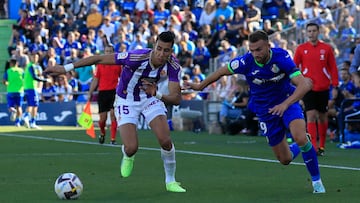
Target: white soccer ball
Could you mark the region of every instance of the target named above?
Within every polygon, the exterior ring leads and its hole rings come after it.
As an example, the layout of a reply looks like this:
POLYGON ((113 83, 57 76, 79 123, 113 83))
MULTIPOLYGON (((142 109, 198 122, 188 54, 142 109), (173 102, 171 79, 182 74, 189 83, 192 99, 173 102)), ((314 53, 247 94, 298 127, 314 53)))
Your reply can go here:
POLYGON ((81 181, 77 175, 73 173, 62 173, 56 180, 54 186, 55 192, 59 198, 60 199, 68 199, 66 200, 73 199, 77 199, 82 193, 83 189, 83 185, 81 181))

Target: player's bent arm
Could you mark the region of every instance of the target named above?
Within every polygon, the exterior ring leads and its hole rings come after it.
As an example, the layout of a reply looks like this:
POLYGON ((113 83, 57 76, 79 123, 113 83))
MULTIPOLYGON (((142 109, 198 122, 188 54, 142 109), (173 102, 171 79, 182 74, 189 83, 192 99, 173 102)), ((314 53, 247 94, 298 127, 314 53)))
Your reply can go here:
POLYGON ((169 93, 170 94, 165 95, 161 95, 161 99, 164 103, 168 104, 179 105, 181 101, 181 88, 179 82, 175 82, 169 81, 168 85, 169 93))
POLYGON ((302 99, 306 93, 312 89, 312 83, 311 79, 307 78, 305 78, 302 74, 298 74, 300 75, 294 77, 291 79, 292 83, 296 86, 296 88, 292 95, 285 100, 284 102, 285 102, 289 105, 290 105, 302 99))
POLYGON ((205 78, 199 85, 199 89, 195 89, 198 90, 202 90, 209 85, 221 78, 222 76, 227 75, 231 75, 234 73, 230 72, 230 71, 227 66, 224 66, 218 69, 214 72, 205 78))

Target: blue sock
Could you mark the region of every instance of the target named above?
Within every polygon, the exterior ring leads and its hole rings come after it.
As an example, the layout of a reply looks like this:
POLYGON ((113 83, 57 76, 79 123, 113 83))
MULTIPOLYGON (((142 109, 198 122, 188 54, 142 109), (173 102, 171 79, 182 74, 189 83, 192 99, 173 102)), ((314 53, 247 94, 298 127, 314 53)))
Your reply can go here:
POLYGON ((31 123, 35 123, 35 118, 31 117, 30 122, 31 123))
POLYGON ((318 163, 317 154, 313 146, 309 140, 305 145, 306 146, 301 146, 300 148, 304 162, 306 165, 307 169, 311 175, 312 181, 316 181, 320 179, 320 173, 318 163))
POLYGON ((292 154, 292 160, 293 160, 297 157, 300 152, 300 148, 299 147, 296 143, 293 143, 289 145, 290 150, 292 154))

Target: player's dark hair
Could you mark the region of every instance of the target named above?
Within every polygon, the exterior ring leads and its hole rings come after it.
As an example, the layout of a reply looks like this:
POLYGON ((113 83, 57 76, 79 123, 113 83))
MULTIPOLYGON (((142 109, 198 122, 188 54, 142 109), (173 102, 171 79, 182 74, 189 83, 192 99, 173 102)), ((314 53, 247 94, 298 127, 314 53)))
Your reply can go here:
POLYGON ((319 25, 316 23, 310 22, 312 23, 308 23, 306 26, 306 29, 311 26, 315 26, 317 29, 318 31, 320 29, 319 25))
POLYGON ((262 30, 257 30, 253 32, 249 35, 249 41, 250 43, 254 43, 260 40, 269 41, 269 40, 268 36, 266 32, 262 30))
POLYGON ((165 31, 161 33, 160 33, 157 38, 156 41, 161 40, 162 42, 171 43, 172 43, 173 46, 175 39, 175 34, 173 32, 169 31, 165 31))

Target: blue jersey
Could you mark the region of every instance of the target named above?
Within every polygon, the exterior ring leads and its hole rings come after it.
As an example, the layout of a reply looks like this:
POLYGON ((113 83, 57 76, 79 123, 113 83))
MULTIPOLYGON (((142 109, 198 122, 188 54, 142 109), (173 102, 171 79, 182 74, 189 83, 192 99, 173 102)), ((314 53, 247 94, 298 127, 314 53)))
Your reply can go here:
POLYGON ((259 116, 265 119, 272 116, 268 114, 269 108, 270 108, 281 103, 294 92, 295 88, 291 83, 290 78, 291 74, 299 71, 288 52, 280 48, 272 48, 270 52, 270 60, 265 64, 258 64, 250 52, 240 57, 237 57, 230 61, 228 67, 231 72, 245 75, 250 88, 250 95, 249 106, 248 108, 259 116))

